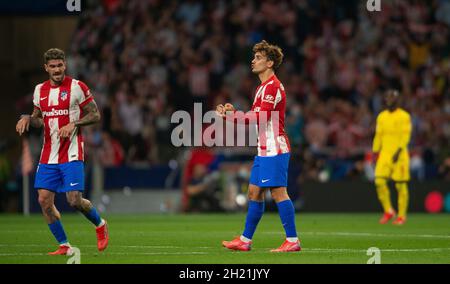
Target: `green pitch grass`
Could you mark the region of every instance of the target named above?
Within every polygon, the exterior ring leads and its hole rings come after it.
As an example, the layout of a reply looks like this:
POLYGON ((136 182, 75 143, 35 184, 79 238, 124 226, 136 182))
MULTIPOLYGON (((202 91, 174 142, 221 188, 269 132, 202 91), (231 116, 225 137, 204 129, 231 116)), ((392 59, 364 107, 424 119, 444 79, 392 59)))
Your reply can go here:
MULTIPOLYGON (((72 214, 63 214, 63 223, 70 243, 81 250, 81 263, 109 263, 188 264, 248 264, 347 263, 364 264, 370 259, 366 251, 371 247, 378 247, 381 252, 381 263, 450 263, 450 215, 410 214, 408 222, 404 226, 382 225, 378 224, 379 214, 298 214, 296 219, 297 223, 297 230, 302 241, 303 250, 298 253, 271 254, 269 250, 279 246, 284 239, 284 232, 277 213, 266 213, 262 219, 256 232, 252 252, 230 252, 221 246, 221 240, 228 240, 241 233, 245 219, 245 214, 165 215, 115 215, 105 216, 109 222, 110 244, 105 252, 99 253, 96 248, 96 238, 94 228, 82 215, 72 214)), ((47 256, 46 252, 55 250, 57 246, 42 217, 38 215, 27 217, 15 215, 0 215, 0 263, 46 263, 65 264, 69 258, 65 256, 47 256)))

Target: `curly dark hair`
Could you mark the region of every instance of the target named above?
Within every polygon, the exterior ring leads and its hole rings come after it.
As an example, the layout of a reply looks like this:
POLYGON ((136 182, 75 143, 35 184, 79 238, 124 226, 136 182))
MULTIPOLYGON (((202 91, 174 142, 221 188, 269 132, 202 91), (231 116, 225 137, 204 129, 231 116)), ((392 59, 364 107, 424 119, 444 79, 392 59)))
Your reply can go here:
POLYGON ((263 40, 262 41, 254 45, 253 50, 254 53, 259 52, 263 53, 268 59, 269 60, 274 62, 273 69, 277 69, 281 64, 284 56, 282 52, 282 50, 279 46, 270 44, 267 41, 263 40))

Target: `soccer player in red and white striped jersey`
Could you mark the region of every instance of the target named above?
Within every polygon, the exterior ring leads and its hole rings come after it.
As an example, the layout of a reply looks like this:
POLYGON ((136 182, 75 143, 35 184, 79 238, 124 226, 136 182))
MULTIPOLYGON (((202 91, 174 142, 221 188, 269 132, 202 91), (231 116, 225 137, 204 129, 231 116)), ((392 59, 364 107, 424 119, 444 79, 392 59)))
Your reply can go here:
MULTIPOLYGON (((253 49, 254 55, 251 66, 253 74, 257 75, 262 83, 257 87, 252 109, 244 115, 244 123, 251 122, 256 124, 258 135, 258 154, 255 158, 250 176, 248 196, 249 202, 244 232, 241 236, 237 237, 231 241, 224 241, 222 245, 229 249, 247 251, 251 249, 253 235, 264 211, 264 198, 266 190, 270 190, 271 194, 277 205, 279 213, 286 235, 286 241, 278 248, 271 252, 285 252, 300 251, 301 249, 295 226, 295 209, 287 193, 287 182, 290 153, 289 141, 284 129, 286 98, 284 87, 275 74, 274 70, 280 66, 283 58, 282 50, 278 46, 272 45, 265 41, 256 44, 253 49)), ((243 112, 236 112, 231 104, 217 105, 216 112, 227 120, 233 121, 242 119, 243 112)))
POLYGON ((83 139, 80 127, 97 123, 100 119, 100 114, 89 88, 82 82, 65 75, 66 65, 64 52, 59 49, 53 48, 44 53, 44 67, 49 76, 49 80, 37 85, 33 95, 34 109, 32 115, 22 115, 16 126, 17 131, 21 136, 30 126, 38 128, 44 127, 44 141, 39 164, 36 174, 34 187, 38 190, 39 200, 44 216, 52 233, 60 245, 58 250, 48 254, 53 255, 70 255, 72 251, 60 219, 60 214, 54 204, 55 194, 64 192, 70 205, 85 215, 96 227, 98 250, 103 251, 107 246, 109 240, 106 221, 100 217, 97 211, 89 200, 83 198, 82 193, 84 189, 84 154, 83 139))

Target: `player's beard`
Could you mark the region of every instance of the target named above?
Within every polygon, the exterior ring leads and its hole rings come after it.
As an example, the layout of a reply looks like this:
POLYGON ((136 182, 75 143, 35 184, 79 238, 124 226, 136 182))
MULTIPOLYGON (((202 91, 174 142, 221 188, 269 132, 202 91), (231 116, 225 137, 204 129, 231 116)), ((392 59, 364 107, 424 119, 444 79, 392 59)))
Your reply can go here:
POLYGON ((62 83, 63 80, 65 75, 64 72, 61 72, 61 73, 57 75, 55 74, 54 73, 51 77, 51 79, 54 83, 58 84, 62 83))

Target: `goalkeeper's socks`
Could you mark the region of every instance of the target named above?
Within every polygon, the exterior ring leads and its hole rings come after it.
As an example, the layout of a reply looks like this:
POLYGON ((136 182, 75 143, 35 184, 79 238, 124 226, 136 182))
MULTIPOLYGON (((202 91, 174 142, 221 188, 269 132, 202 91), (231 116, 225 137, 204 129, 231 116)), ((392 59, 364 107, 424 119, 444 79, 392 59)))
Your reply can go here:
POLYGON ((241 235, 249 240, 251 240, 253 236, 257 226, 264 212, 264 209, 265 205, 264 201, 260 202, 251 200, 249 202, 247 215, 246 219, 245 228, 243 234, 241 235))
POLYGON ((398 192, 398 217, 400 217, 405 218, 406 216, 408 206, 409 196, 408 188, 407 183, 395 183, 395 186, 398 192))
POLYGON ((378 198, 383 208, 385 214, 386 213, 392 213, 393 211, 391 203, 390 191, 389 190, 386 179, 380 178, 376 178, 375 181, 376 189, 378 198))
POLYGON ((297 234, 295 224, 295 210, 292 201, 289 199, 277 203, 277 205, 281 221, 286 233, 286 238, 297 238, 297 234))
POLYGON ((56 222, 49 224, 48 225, 50 230, 59 244, 63 244, 68 243, 66 235, 64 229, 60 220, 57 220, 56 222))
POLYGON ((90 211, 86 213, 83 213, 87 219, 91 222, 97 227, 101 225, 102 221, 102 218, 101 220, 100 216, 95 208, 96 207, 92 207, 90 211))

